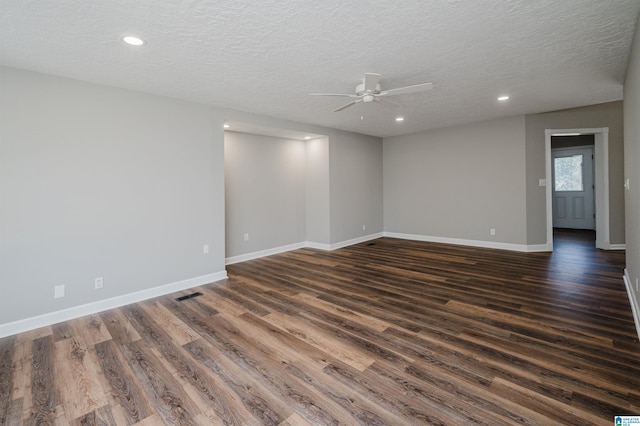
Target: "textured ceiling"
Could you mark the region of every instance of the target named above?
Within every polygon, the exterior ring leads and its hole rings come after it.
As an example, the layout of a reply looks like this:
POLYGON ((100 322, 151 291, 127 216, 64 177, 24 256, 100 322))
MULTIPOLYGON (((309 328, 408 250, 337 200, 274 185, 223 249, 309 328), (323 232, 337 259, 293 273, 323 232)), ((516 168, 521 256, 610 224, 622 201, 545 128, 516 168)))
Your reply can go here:
POLYGON ((640 0, 374 0, 363 2, 336 0, 313 1, 305 0, 108 0, 0 0, 0 61, 3 65, 152 93, 296 121, 385 137, 508 115, 541 112, 621 99, 625 70, 640 4, 640 0), (361 104, 338 113, 330 112, 346 102, 344 98, 308 96, 309 91, 351 93, 365 72, 380 73, 382 89, 432 82, 433 91, 393 97, 400 107, 379 102, 365 105, 363 121, 361 104), (119 39, 124 34, 137 34, 148 42, 142 49, 126 46, 119 39), (511 100, 498 104, 496 96, 509 93, 511 100), (403 123, 393 121, 398 114, 407 117, 403 123))

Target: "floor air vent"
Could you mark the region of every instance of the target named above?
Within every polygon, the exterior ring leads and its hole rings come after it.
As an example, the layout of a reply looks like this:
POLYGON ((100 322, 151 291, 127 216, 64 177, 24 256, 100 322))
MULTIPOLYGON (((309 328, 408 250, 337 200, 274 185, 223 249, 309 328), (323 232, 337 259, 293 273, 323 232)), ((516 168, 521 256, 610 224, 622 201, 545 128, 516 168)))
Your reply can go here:
POLYGON ((179 302, 189 299, 199 296, 203 295, 202 294, 201 292, 196 292, 176 298, 175 300, 179 302))

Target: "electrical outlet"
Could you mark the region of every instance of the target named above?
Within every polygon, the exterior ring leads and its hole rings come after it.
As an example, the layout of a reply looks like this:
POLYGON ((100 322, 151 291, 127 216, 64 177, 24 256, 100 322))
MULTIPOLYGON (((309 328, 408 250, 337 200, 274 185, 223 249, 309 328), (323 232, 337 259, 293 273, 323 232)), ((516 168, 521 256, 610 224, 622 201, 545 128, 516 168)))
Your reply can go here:
POLYGON ((495 228, 491 228, 490 230, 490 234, 491 236, 495 236, 496 234, 496 230, 495 228))
POLYGON ((95 286, 95 289, 99 289, 103 288, 103 277, 97 277, 99 278, 95 278, 94 282, 95 286))
POLYGON ((366 225, 364 224, 363 223, 362 228, 363 231, 366 230, 366 225))
POLYGON ((61 298, 65 296, 65 285, 58 285, 54 287, 54 298, 61 298))
POLYGON ((203 254, 208 254, 209 252, 209 245, 207 244, 206 243, 203 247, 203 254))
POLYGON ((245 243, 247 241, 249 241, 249 235, 250 234, 246 233, 244 235, 244 239, 245 243))

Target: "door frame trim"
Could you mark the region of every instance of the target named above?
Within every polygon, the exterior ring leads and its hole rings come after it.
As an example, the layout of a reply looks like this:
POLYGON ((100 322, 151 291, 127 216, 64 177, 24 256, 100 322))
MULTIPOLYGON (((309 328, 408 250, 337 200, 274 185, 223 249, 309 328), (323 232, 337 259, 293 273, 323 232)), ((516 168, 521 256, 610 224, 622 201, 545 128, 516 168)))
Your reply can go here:
POLYGON ((545 151, 546 205, 547 251, 553 251, 553 222, 552 199, 552 171, 551 136, 558 133, 594 134, 595 196, 596 228, 596 248, 607 250, 611 249, 610 238, 609 213, 609 180, 608 139, 609 127, 601 128, 545 129, 545 151))

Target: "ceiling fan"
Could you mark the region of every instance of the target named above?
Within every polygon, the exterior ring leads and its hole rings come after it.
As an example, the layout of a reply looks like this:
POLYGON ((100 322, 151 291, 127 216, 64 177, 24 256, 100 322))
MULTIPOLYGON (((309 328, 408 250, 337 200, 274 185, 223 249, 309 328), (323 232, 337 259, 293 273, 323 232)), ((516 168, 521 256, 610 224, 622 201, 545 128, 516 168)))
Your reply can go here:
POLYGON ((356 100, 354 100, 334 110, 333 112, 339 112, 358 103, 365 103, 377 101, 382 101, 398 105, 396 102, 386 99, 387 96, 399 95, 418 92, 432 89, 432 83, 426 83, 386 90, 382 90, 379 81, 381 75, 373 73, 365 73, 362 83, 356 86, 355 90, 355 94, 317 93, 310 93, 310 95, 317 96, 329 96, 348 97, 356 100))

